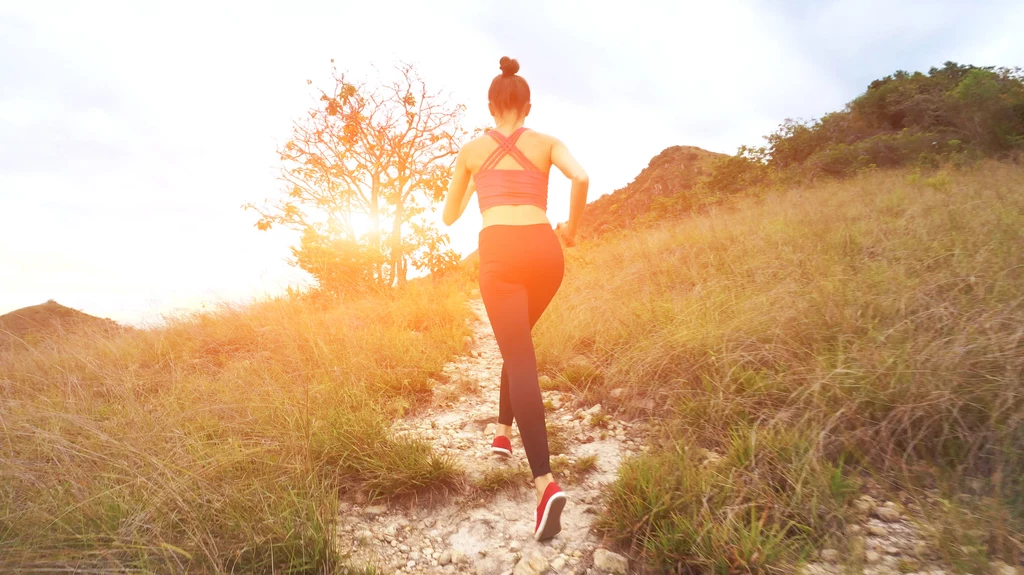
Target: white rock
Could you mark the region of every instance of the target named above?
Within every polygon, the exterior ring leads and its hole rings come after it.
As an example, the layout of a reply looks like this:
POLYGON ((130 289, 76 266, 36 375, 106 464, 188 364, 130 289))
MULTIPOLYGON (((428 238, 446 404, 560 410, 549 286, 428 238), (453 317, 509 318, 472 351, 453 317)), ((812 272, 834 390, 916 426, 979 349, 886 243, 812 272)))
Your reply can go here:
POLYGON ((495 423, 488 423, 485 428, 484 433, 485 436, 488 437, 495 436, 497 427, 495 423))
POLYGON ((443 566, 450 564, 452 561, 452 553, 448 551, 442 551, 438 559, 439 564, 443 566))
POLYGON ((533 550, 522 558, 515 566, 513 570, 513 575, 540 575, 546 571, 549 565, 548 561, 542 554, 535 550, 533 550))
POLYGON ((840 555, 838 551, 834 549, 824 549, 820 551, 820 556, 822 560, 831 563, 838 563, 840 559, 840 555))
POLYGON ((557 573, 561 571, 565 567, 566 561, 565 556, 559 556, 552 560, 550 565, 551 569, 557 573))
POLYGON ((865 553, 865 560, 868 564, 872 564, 877 563, 881 560, 880 554, 872 550, 867 550, 865 553))
POLYGON ((601 570, 617 575, 626 575, 628 568, 628 560, 623 556, 605 549, 599 548, 594 551, 593 559, 594 567, 601 570))
POLYGON ((868 533, 873 536, 880 537, 884 537, 888 536, 888 530, 884 526, 871 524, 867 526, 868 533))
POLYGON ((412 569, 415 567, 416 563, 414 560, 409 560, 406 564, 407 569, 412 569))
POLYGON ((892 523, 896 522, 900 520, 900 513, 896 508, 890 507, 876 507, 874 511, 877 517, 885 522, 892 523))

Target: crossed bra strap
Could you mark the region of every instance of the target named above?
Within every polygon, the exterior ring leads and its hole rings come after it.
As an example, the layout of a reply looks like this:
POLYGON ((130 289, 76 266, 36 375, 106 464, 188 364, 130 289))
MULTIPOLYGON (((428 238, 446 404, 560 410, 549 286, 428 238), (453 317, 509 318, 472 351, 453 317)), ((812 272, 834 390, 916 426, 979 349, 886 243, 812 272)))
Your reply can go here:
POLYGON ((521 127, 507 137, 495 130, 486 132, 498 142, 498 146, 487 158, 480 167, 479 172, 494 169, 501 159, 510 154, 525 170, 530 170, 540 172, 541 170, 534 165, 515 145, 520 135, 528 129, 525 127, 521 127))

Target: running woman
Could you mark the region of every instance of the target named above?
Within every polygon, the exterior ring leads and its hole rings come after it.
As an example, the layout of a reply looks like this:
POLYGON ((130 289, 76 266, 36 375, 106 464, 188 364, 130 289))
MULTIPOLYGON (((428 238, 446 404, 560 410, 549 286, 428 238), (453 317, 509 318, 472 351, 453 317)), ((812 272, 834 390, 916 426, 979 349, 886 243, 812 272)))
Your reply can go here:
POLYGON ((567 499, 551 474, 544 409, 531 330, 559 288, 564 274, 563 246, 572 247, 587 197, 589 181, 586 173, 559 139, 525 128, 524 123, 531 110, 530 89, 515 60, 504 56, 500 61, 501 74, 494 78, 488 91, 489 107, 496 128, 464 145, 458 154, 442 218, 449 227, 462 215, 474 190, 478 195, 483 223, 479 236, 479 289, 503 359, 497 432, 491 448, 498 455, 511 456, 511 425, 516 420, 533 476, 538 498, 534 536, 537 540, 549 539, 561 530, 560 516, 567 499), (569 221, 553 229, 546 215, 549 171, 553 165, 572 181, 569 221))

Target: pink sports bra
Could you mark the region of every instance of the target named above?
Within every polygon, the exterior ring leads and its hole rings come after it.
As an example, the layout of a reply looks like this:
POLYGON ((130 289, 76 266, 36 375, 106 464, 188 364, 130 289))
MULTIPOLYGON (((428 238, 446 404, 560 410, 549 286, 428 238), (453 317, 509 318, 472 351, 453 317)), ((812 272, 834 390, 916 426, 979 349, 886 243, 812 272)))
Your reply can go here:
POLYGON ((548 191, 548 174, 536 167, 515 145, 519 137, 528 128, 520 127, 507 138, 499 132, 493 130, 487 133, 498 142, 498 146, 488 157, 474 176, 481 212, 498 205, 534 205, 546 211, 546 206, 548 191), (506 154, 511 155, 523 168, 522 170, 494 168, 506 154))

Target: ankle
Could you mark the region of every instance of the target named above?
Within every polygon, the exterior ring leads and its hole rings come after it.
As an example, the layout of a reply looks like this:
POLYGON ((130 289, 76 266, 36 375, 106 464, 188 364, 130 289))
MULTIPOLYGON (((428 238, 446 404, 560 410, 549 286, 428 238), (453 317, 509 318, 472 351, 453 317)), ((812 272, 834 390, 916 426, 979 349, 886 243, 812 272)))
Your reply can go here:
POLYGON ((553 475, 550 473, 540 476, 534 478, 535 485, 537 492, 539 502, 542 499, 545 491, 547 489, 548 485, 554 482, 553 475))
POLYGON ((496 436, 500 436, 511 437, 512 425, 506 425, 498 423, 496 427, 496 436))

